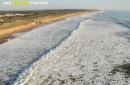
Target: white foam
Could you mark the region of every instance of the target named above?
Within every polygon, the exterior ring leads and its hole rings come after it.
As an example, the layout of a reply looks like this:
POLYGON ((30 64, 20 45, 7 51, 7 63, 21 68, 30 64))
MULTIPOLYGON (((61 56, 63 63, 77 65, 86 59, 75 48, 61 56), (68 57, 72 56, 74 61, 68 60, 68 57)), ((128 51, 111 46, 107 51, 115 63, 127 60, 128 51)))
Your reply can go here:
POLYGON ((114 75, 111 74, 113 73, 110 73, 114 66, 122 64, 124 64, 124 59, 126 64, 130 62, 127 58, 130 54, 130 45, 127 39, 123 37, 118 36, 114 35, 118 32, 125 32, 130 30, 111 22, 107 22, 97 21, 88 20, 81 23, 79 28, 77 30, 73 31, 72 35, 63 42, 60 46, 53 50, 45 56, 44 56, 37 62, 28 71, 29 75, 24 78, 22 82, 23 83, 18 83, 21 81, 19 78, 15 85, 38 85, 43 84, 47 85, 50 84, 55 85, 59 85, 60 83, 70 85, 81 85, 83 84, 88 85, 86 84, 95 85, 103 85, 107 84, 114 85, 124 85, 122 84, 128 85, 130 82, 130 78, 126 78, 123 74, 119 72, 114 75))
POLYGON ((5 81, 9 79, 14 74, 23 67, 26 66, 30 65, 28 63, 36 58, 40 55, 44 53, 47 53, 45 52, 54 48, 52 47, 56 47, 54 46, 59 43, 59 38, 61 41, 68 32, 69 35, 69 33, 75 29, 76 29, 80 22, 81 22, 86 19, 82 19, 80 16, 77 16, 68 18, 70 20, 64 20, 48 25, 49 26, 40 27, 27 33, 20 37, 16 38, 12 40, 8 40, 10 41, 5 43, 1 45, 0 46, 0 60, 1 58, 0 65, 0 77, 2 81, 5 81), (55 36, 56 34, 56 38, 55 36), (53 39, 54 38, 56 39, 53 39))
POLYGON ((90 18, 94 16, 96 16, 94 15, 103 11, 98 11, 100 12, 95 12, 88 15, 85 14, 80 16, 83 18, 90 18))

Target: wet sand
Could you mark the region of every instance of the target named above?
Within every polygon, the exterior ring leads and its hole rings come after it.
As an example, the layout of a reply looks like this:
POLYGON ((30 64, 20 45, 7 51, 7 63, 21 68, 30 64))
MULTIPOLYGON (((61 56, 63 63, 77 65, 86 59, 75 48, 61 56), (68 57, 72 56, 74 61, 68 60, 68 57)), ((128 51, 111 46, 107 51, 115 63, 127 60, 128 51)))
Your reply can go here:
POLYGON ((4 44, 2 43, 7 42, 7 39, 0 39, 0 44, 4 44))

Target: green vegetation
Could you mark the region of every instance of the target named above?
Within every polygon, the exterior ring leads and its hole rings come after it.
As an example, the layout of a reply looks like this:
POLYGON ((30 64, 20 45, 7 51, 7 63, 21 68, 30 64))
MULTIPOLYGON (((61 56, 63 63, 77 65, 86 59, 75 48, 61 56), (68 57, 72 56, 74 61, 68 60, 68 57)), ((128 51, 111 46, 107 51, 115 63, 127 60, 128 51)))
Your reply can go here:
POLYGON ((32 22, 34 22, 34 20, 40 20, 38 21, 45 20, 54 18, 64 15, 77 13, 86 12, 92 12, 96 10, 44 10, 42 11, 2 11, 1 10, 0 15, 4 15, 4 17, 0 17, 0 30, 3 30, 8 29, 22 25, 24 25, 28 24, 32 22), (5 16, 6 14, 11 15, 11 14, 15 16, 5 16), (21 15, 16 15, 19 14, 24 14, 20 16, 21 15), (1 21, 2 20, 4 21, 1 21))
POLYGON ((20 20, 29 20, 41 17, 54 16, 56 16, 64 14, 72 13, 77 12, 91 11, 93 10, 46 10, 42 11, 11 11, 13 12, 9 11, 0 12, 0 15, 11 14, 29 14, 31 15, 19 16, 13 16, 7 17, 9 16, 3 17, 1 17, 0 20, 3 20, 3 22, 0 22, 0 26, 1 25, 4 23, 8 23, 13 21, 11 20, 15 21, 20 20))

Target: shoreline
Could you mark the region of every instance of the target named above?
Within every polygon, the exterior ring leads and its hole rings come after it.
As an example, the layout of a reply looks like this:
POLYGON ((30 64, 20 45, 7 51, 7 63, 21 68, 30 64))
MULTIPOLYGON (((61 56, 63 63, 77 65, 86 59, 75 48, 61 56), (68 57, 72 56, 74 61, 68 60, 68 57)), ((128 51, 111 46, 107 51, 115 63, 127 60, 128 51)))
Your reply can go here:
POLYGON ((0 33, 0 39, 6 38, 12 35, 12 34, 24 31, 28 30, 36 26, 37 26, 37 24, 33 22, 29 24, 23 26, 23 25, 16 27, 4 30, 1 30, 0 33))
MULTIPOLYGON (((47 18, 43 20, 42 18, 41 23, 31 22, 30 24, 22 25, 11 28, 6 29, 4 30, 0 30, 0 39, 6 39, 6 38, 11 36, 12 34, 26 31, 27 30, 31 29, 41 24, 45 24, 51 22, 55 22, 66 18, 69 17, 82 14, 86 14, 94 12, 94 11, 90 12, 84 12, 76 13, 72 13, 64 15, 57 16, 50 18, 52 17, 48 18, 47 18)), ((40 16, 40 18, 41 18, 41 17, 40 16)))
POLYGON ((75 16, 71 18, 72 17, 66 18, 70 20, 63 20, 61 23, 60 21, 55 23, 52 24, 54 25, 49 25, 44 27, 44 29, 41 27, 37 29, 37 27, 35 30, 31 31, 20 37, 14 39, 8 42, 1 45, 0 44, 0 49, 1 63, 1 68, 0 77, 2 81, 0 81, 0 83, 16 82, 14 81, 14 77, 16 79, 18 76, 15 75, 20 75, 21 73, 25 71, 25 69, 32 65, 35 62, 43 55, 50 51, 60 44, 63 40, 63 39, 68 37, 68 34, 77 28, 77 26, 78 24, 87 19, 82 18, 79 14, 79 16, 75 16), (69 30, 67 31, 65 33, 65 30, 69 30), (2 63, 5 62, 7 63, 2 63), (76 21, 75 19, 76 17, 76 21), (61 34, 62 33, 64 34, 61 34), (6 70, 7 69, 9 70, 6 70))

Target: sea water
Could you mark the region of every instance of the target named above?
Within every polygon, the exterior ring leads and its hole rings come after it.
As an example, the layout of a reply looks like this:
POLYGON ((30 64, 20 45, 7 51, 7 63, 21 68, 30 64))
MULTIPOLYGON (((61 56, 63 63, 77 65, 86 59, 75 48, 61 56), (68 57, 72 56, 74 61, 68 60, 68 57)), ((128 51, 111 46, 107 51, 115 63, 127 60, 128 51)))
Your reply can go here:
POLYGON ((85 15, 81 17, 84 17, 92 19, 90 20, 98 21, 111 22, 113 22, 117 24, 121 25, 130 29, 130 11, 121 11, 117 10, 119 11, 115 11, 105 10, 107 11, 102 11, 95 13, 93 13, 93 14, 89 16, 85 16, 85 15))

